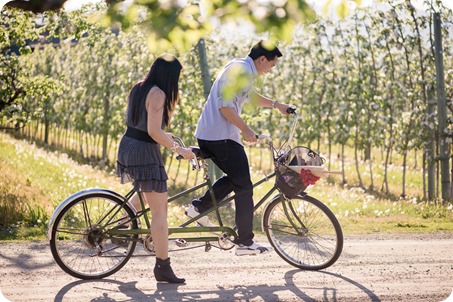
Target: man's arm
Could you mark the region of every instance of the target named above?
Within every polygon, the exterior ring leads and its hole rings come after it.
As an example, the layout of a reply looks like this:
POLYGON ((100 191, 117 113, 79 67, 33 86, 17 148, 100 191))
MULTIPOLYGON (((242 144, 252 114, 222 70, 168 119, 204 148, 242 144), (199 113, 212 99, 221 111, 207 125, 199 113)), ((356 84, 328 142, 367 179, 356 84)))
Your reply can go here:
POLYGON ((253 96, 257 101, 257 105, 260 107, 276 108, 283 114, 288 115, 287 111, 286 110, 291 106, 281 103, 278 102, 278 101, 270 99, 261 95, 257 93, 256 92, 254 96, 253 96))
POLYGON ((255 142, 257 141, 256 134, 243 120, 239 115, 234 107, 223 107, 219 109, 221 114, 232 124, 239 128, 242 133, 244 140, 248 142, 255 142))

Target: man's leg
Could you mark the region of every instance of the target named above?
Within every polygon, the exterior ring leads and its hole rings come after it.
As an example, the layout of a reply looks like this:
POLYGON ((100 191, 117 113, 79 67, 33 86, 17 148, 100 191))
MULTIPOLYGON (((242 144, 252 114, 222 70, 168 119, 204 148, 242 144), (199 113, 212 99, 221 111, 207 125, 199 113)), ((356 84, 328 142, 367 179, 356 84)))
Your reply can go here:
POLYGON ((228 140, 228 150, 230 154, 228 161, 223 163, 225 169, 225 173, 227 174, 235 193, 235 205, 236 209, 235 218, 238 231, 238 237, 235 242, 237 244, 242 244, 247 246, 252 244, 254 235, 253 230, 253 208, 254 204, 253 199, 253 185, 251 180, 248 160, 245 152, 244 147, 233 141, 228 140))
MULTIPOLYGON (((234 191, 236 195, 235 200, 236 213, 235 215, 236 225, 238 229, 238 237, 235 243, 240 244, 249 245, 253 243, 253 185, 250 178, 249 163, 243 146, 231 140, 217 141, 205 141, 199 140, 199 145, 202 151, 208 155, 213 157, 213 160, 226 175, 221 178, 213 185, 213 189, 216 199, 220 200, 224 198, 230 193, 234 191)), ((192 204, 202 212, 212 206, 212 202, 209 191, 199 200, 195 200, 192 204)))
MULTIPOLYGON (((213 190, 217 203, 224 199, 229 194, 234 190, 228 176, 223 176, 217 180, 212 186, 213 190)), ((213 202, 211 196, 210 190, 207 190, 204 195, 197 200, 193 200, 192 204, 197 207, 197 208, 200 213, 207 210, 213 206, 213 202)))
MULTIPOLYGON (((217 141, 210 141, 198 140, 199 147, 203 153, 209 156, 212 160, 223 172, 227 174, 224 168, 224 161, 229 158, 227 140, 217 141)), ((222 200, 229 194, 233 191, 233 187, 228 175, 224 175, 215 182, 212 187, 217 202, 222 200)), ((205 211, 209 209, 213 206, 210 190, 207 190, 203 196, 198 199, 193 201, 192 204, 197 208, 200 213, 205 211)))

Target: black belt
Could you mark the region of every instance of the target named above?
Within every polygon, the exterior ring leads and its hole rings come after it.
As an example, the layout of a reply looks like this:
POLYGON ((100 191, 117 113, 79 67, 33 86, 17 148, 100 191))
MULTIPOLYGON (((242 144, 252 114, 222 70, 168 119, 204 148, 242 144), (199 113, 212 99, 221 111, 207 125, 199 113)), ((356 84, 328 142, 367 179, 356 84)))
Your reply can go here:
POLYGON ((131 138, 150 143, 157 144, 157 142, 153 139, 150 137, 148 133, 135 128, 129 127, 127 127, 127 129, 124 135, 131 138))

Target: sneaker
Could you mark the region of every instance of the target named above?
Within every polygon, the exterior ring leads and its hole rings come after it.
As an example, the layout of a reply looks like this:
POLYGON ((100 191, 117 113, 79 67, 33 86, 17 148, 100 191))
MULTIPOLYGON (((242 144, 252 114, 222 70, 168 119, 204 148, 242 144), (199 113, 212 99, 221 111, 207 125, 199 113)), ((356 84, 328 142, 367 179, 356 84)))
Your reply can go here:
MULTIPOLYGON (((209 216, 203 216, 197 220, 197 222, 200 226, 209 227, 214 227, 216 226, 212 223, 210 221, 208 217, 209 216)), ((200 214, 195 207, 196 206, 190 205, 185 212, 185 215, 191 218, 193 218, 199 215, 200 214)))
POLYGON ((273 247, 269 246, 263 246, 255 243, 251 244, 253 245, 247 246, 240 244, 236 246, 235 254, 238 256, 252 255, 256 255, 268 253, 274 251, 273 247))

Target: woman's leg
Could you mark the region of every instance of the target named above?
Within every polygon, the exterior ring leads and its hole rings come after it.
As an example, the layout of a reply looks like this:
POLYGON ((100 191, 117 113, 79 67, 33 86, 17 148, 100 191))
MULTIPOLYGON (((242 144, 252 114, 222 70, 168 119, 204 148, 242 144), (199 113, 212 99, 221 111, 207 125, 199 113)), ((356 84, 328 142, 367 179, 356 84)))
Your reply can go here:
POLYGON ((143 196, 149 207, 152 215, 151 228, 151 235, 154 245, 156 257, 162 259, 168 259, 168 232, 167 211, 168 205, 167 196, 167 192, 161 193, 156 192, 152 192, 144 192, 143 196))
POLYGON ((152 215, 151 230, 151 235, 154 245, 156 257, 156 264, 154 268, 154 274, 157 281, 160 281, 172 283, 184 283, 186 279, 176 277, 170 265, 170 259, 168 256, 168 233, 167 210, 168 206, 167 193, 149 192, 144 193, 145 199, 149 206, 152 215))
MULTIPOLYGON (((140 200, 137 192, 136 192, 129 201, 129 203, 133 205, 133 207, 137 210, 135 211, 140 211, 142 207, 141 206, 140 200)), ((146 202, 146 200, 143 201, 146 202)))

